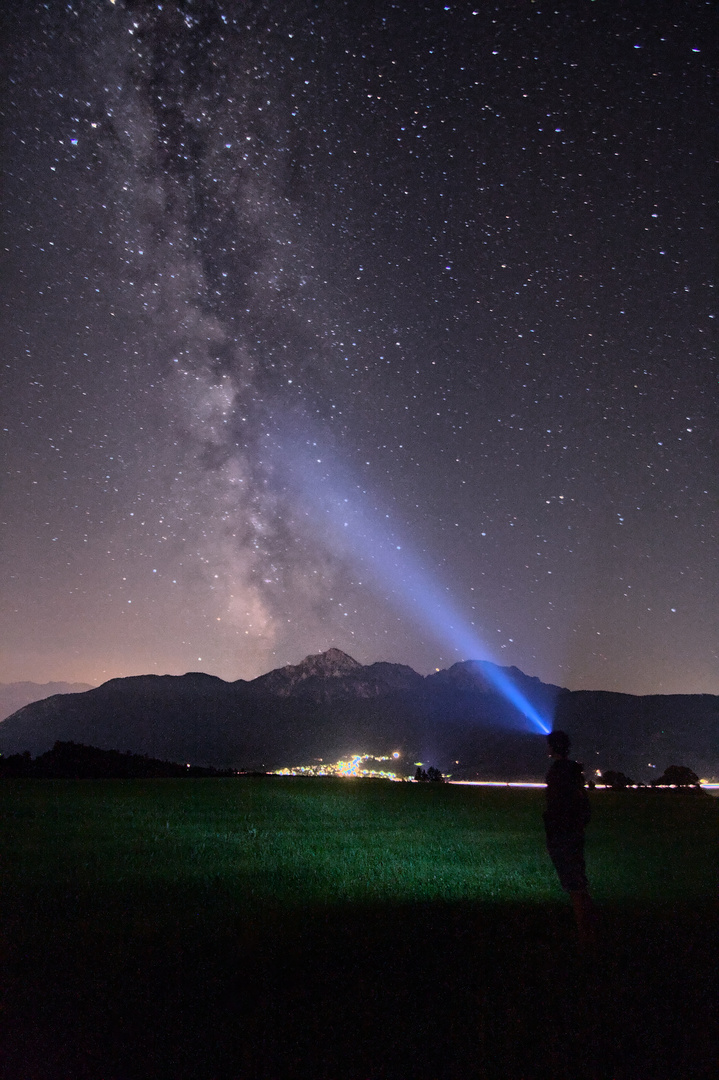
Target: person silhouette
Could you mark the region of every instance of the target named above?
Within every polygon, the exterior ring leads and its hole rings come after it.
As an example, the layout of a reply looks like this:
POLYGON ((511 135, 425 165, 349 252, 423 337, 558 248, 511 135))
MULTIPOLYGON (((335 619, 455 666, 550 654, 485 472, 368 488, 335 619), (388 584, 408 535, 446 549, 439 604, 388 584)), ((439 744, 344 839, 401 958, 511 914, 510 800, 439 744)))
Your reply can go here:
POLYGON ((581 947, 589 946, 595 938, 596 913, 589 891, 584 854, 584 831, 592 815, 582 765, 569 759, 570 739, 566 732, 555 729, 546 736, 550 756, 554 759, 546 777, 546 809, 543 816, 545 826, 547 851, 558 874, 560 885, 569 895, 572 902, 581 947))

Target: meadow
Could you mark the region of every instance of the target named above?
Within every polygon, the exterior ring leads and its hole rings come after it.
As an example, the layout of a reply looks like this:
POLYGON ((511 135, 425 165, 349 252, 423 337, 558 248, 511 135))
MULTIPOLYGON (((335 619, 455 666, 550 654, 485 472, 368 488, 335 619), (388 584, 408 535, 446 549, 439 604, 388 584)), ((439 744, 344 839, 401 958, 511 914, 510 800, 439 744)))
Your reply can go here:
POLYGON ((0 793, 3 878, 0 923, 3 972, 1 1068, 7 1078, 128 1080, 132 1078, 281 1080, 299 1077, 401 1080, 408 1078, 619 1078, 706 1077, 717 1075, 717 854, 719 802, 700 792, 595 792, 587 843, 588 870, 601 917, 599 942, 591 956, 579 952, 570 910, 544 850, 541 823, 543 792, 333 779, 256 778, 137 781, 2 781, 0 793))

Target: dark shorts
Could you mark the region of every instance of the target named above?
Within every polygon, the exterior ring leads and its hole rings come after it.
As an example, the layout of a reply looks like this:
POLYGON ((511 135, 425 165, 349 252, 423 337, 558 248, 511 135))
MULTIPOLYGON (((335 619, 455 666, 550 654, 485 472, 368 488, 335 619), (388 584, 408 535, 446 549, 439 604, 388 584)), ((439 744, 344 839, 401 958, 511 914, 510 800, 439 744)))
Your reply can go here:
POLYGON ((564 890, 569 892, 588 889, 588 884, 586 874, 584 854, 584 830, 561 831, 553 829, 546 829, 546 844, 548 852, 557 872, 561 886, 564 890))

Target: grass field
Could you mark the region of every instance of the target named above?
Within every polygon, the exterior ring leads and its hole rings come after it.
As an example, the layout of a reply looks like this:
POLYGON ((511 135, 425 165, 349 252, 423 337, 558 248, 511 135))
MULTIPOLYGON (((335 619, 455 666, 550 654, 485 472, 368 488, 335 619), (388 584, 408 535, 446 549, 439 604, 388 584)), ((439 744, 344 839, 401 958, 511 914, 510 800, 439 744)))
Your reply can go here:
POLYGON ((699 1078, 717 1075, 717 856, 719 801, 699 793, 596 792, 587 840, 587 866, 601 913, 601 939, 594 957, 578 954, 570 911, 542 845, 542 792, 346 780, 257 778, 240 780, 86 781, 4 781, 0 787, 2 846, 3 1076, 16 1080, 245 1077, 272 1080, 297 1077, 377 1079, 432 1078, 699 1078))

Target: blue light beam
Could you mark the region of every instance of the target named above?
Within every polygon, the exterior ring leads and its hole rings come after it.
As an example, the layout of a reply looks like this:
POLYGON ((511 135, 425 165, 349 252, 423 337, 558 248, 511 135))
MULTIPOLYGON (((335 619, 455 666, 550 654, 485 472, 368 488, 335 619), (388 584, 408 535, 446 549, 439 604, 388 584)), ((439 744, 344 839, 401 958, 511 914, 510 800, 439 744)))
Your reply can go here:
MULTIPOLYGON (((384 514, 375 506, 371 510, 360 507, 366 500, 365 492, 352 500, 336 490, 338 471, 333 462, 331 478, 321 458, 309 456, 306 451, 293 455, 293 475, 305 498, 313 508, 312 516, 319 519, 327 529, 332 547, 367 568, 378 585, 388 591, 395 604, 414 615, 418 614, 438 638, 452 644, 460 655, 467 657, 491 653, 452 602, 448 588, 443 588, 425 569, 392 528, 389 514, 384 514)), ((547 734, 552 727, 494 660, 482 665, 482 674, 495 688, 526 720, 535 733, 547 734)), ((357 484, 347 483, 344 490, 360 491, 357 484)))

